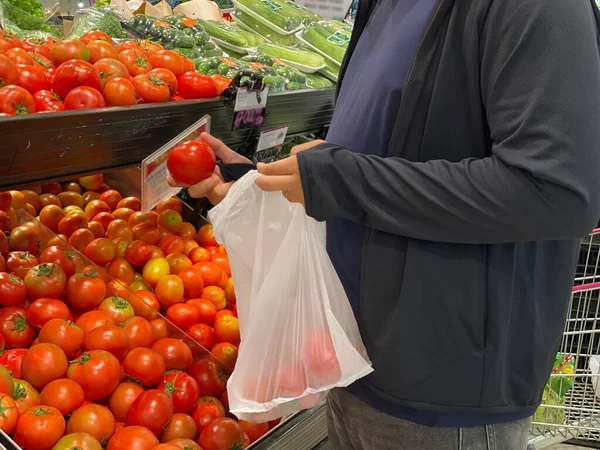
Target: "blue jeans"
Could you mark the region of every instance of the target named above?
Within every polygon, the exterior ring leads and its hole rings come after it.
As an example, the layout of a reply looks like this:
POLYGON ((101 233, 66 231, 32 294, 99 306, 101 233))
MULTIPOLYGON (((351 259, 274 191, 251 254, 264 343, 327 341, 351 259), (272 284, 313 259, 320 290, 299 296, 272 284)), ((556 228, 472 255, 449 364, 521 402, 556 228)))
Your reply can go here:
POLYGON ((391 416, 375 409, 357 398, 343 389, 336 388, 329 393, 327 399, 327 414, 329 441, 329 448, 333 450, 526 450, 531 418, 508 423, 469 428, 436 428, 420 425, 391 416))

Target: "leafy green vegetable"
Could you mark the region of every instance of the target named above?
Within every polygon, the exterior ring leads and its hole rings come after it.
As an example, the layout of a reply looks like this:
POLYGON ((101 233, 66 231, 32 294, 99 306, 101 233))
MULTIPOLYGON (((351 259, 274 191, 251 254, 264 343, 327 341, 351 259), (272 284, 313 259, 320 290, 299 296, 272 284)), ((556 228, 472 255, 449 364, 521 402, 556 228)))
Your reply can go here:
POLYGON ((70 39, 79 39, 85 32, 96 30, 102 31, 114 38, 128 38, 127 33, 123 30, 118 17, 114 11, 107 7, 101 8, 92 8, 79 11, 76 15, 68 37, 70 39))

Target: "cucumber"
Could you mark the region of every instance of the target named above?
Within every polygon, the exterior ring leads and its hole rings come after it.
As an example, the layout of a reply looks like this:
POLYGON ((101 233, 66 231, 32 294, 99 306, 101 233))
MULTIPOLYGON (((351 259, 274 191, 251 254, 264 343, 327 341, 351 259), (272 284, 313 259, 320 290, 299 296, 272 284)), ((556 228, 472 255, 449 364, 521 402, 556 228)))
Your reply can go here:
POLYGON ((315 23, 305 29, 303 36, 306 41, 341 64, 345 54, 349 40, 349 36, 342 31, 338 30, 333 33, 329 33, 330 30, 325 27, 320 23, 315 23))
POLYGON ((331 87, 335 84, 332 81, 325 77, 321 75, 315 74, 306 74, 306 84, 309 88, 314 89, 323 89, 331 87))
POLYGON ((256 19, 240 10, 239 10, 234 13, 234 17, 244 25, 253 30, 257 33, 273 43, 278 45, 291 46, 297 45, 298 41, 294 35, 282 35, 276 32, 256 19))
POLYGON ((240 29, 231 25, 221 22, 209 20, 203 20, 199 19, 198 21, 210 36, 236 46, 245 48, 249 46, 246 35, 240 33, 240 29))
POLYGON ((279 3, 273 0, 238 0, 238 3, 251 10, 270 23, 286 31, 291 31, 301 26, 302 22, 298 16, 290 16, 279 3))
POLYGON ((304 25, 308 25, 312 23, 323 19, 320 16, 306 8, 290 0, 272 0, 281 6, 284 13, 291 17, 295 17, 299 19, 304 25))
POLYGON ((269 44, 263 44, 257 47, 257 51, 271 57, 307 66, 313 68, 321 67, 325 65, 325 58, 318 54, 309 51, 280 46, 269 44))

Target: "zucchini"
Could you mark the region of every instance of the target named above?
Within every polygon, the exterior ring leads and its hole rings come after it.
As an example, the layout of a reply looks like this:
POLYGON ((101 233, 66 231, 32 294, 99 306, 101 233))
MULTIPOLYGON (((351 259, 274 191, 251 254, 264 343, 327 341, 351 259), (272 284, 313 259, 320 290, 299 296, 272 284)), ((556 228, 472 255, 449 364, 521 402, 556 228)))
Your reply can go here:
POLYGON ((343 30, 338 30, 331 33, 332 29, 320 23, 315 23, 305 29, 303 36, 306 41, 341 64, 345 54, 350 37, 343 30))
POLYGON ((257 47, 258 53, 262 53, 273 58, 278 58, 282 60, 304 65, 313 68, 318 68, 323 66, 326 64, 324 57, 313 52, 268 44, 263 44, 257 47))
POLYGON ((298 41, 296 37, 293 34, 289 35, 282 35, 276 32, 256 19, 240 10, 233 13, 235 18, 240 21, 244 25, 271 42, 278 45, 291 46, 297 45, 298 41))
POLYGON ((286 31, 291 31, 301 26, 302 22, 301 18, 297 16, 290 16, 283 7, 283 6, 273 0, 238 0, 238 3, 251 10, 270 23, 286 31))

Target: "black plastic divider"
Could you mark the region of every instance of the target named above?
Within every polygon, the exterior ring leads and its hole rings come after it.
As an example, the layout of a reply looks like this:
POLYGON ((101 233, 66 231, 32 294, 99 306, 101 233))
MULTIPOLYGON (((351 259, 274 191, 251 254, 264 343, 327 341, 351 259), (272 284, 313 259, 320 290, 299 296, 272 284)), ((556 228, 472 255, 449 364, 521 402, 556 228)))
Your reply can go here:
MULTIPOLYGON (((142 160, 189 126, 205 114, 210 114, 212 119, 212 132, 230 145, 240 144, 248 138, 248 131, 231 132, 233 105, 225 106, 221 99, 209 99, 112 108, 10 117, 0 119, 0 189, 11 188, 44 181, 77 176, 88 173, 108 171, 139 164, 142 160)), ((262 129, 269 129, 285 125, 289 126, 289 134, 317 132, 329 124, 333 111, 334 89, 296 91, 270 95, 267 108, 266 119, 262 129)))

